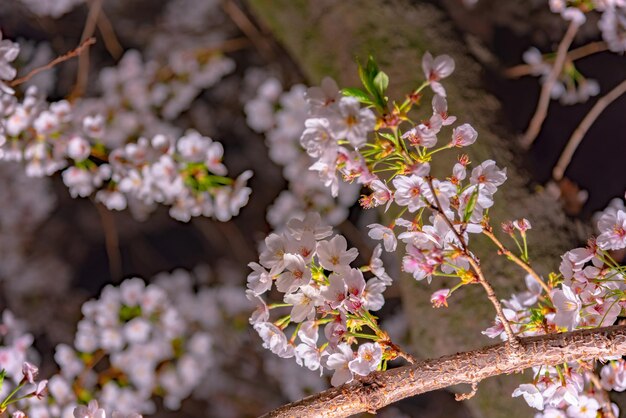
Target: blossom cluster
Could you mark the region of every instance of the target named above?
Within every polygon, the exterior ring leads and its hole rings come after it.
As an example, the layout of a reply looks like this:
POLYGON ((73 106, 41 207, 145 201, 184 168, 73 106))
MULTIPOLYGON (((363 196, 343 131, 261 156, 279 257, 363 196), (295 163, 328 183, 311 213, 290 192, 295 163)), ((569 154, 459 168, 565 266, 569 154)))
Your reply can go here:
MULTIPOLYGON (((445 89, 439 81, 452 73, 455 63, 447 56, 433 57, 428 54, 423 59, 425 82, 402 102, 390 106, 384 93, 389 80, 371 61, 360 69, 364 89, 339 89, 330 79, 325 80, 321 88, 306 91, 310 109, 300 143, 314 161, 309 170, 319 173, 322 182, 336 195, 341 180, 357 183, 369 192, 360 201, 364 208, 381 206, 392 220, 388 225, 370 224, 369 237, 383 242, 376 249, 376 257, 384 250, 396 252, 399 239, 406 246, 402 267, 418 281, 438 276, 459 278, 457 286, 434 292, 431 301, 435 307, 446 306, 452 293, 464 285, 484 281, 478 260, 468 249, 470 234, 481 233, 489 237, 508 258, 527 270, 527 290, 502 301, 502 312, 484 335, 505 339, 610 325, 616 321, 624 308, 625 270, 611 258, 611 252, 626 248, 626 211, 623 204, 614 204, 599 217, 597 238, 589 241, 588 247, 574 249, 563 256, 559 275, 551 274, 548 283, 530 267, 526 236, 532 224, 524 218, 501 226, 517 245, 520 255, 507 250, 494 234, 487 212, 494 203, 494 195, 506 179, 506 170, 498 168, 494 161, 487 160, 471 168, 469 158, 462 154, 445 180, 431 177, 430 160, 440 151, 468 146, 476 141, 477 133, 468 123, 452 128, 457 118, 448 114, 445 89), (417 124, 409 114, 427 85, 433 89, 432 113, 417 124), (438 145, 442 130, 450 125, 451 139, 438 145), (408 130, 401 127, 406 123, 412 124, 408 130)), ((295 357, 297 362, 313 370, 334 369, 333 385, 342 384, 378 368, 387 357, 385 347, 393 347, 384 331, 372 326, 374 343, 361 344, 356 354, 350 344, 369 337, 350 328, 350 318, 369 326, 366 311, 358 312, 360 308, 374 309, 368 301, 374 291, 367 288, 372 282, 382 284, 374 300, 384 301, 382 293, 389 282, 382 278, 363 280, 361 271, 375 271, 373 261, 367 268, 355 269, 348 266, 358 255, 340 235, 328 240, 332 231, 319 227, 320 217, 308 216, 290 221, 287 232, 268 236, 259 263, 250 263, 253 272, 248 276, 248 296, 259 304, 251 319, 266 348, 281 357, 295 357), (267 304, 258 296, 271 290, 274 282, 277 292, 284 294, 282 303, 267 304), (270 311, 288 308, 288 314, 270 323, 270 311), (325 341, 318 347, 318 326, 325 323, 325 341), (286 330, 292 323, 297 325, 289 338, 286 330), (342 342, 346 335, 354 339, 342 342)), ((512 395, 524 397, 530 405, 542 411, 538 416, 594 417, 599 413, 617 413, 617 407, 609 402, 605 390, 623 390, 623 360, 617 359, 603 367, 600 380, 593 378, 593 363, 575 363, 535 368, 533 382, 521 385, 512 395)))
MULTIPOLYGON (((154 84, 145 75, 159 76, 153 63, 144 68, 136 54, 129 52, 117 70, 102 71, 106 93, 102 99, 85 101, 75 107, 65 100, 49 103, 32 87, 28 88, 22 100, 18 100, 13 90, 5 85, 0 94, 0 160, 24 162, 27 175, 33 177, 50 176, 59 170, 73 197, 84 197, 92 195, 110 209, 119 211, 129 206, 137 217, 143 218, 160 203, 170 206, 170 216, 185 222, 193 216, 209 216, 225 222, 237 213, 247 202, 251 190, 245 185, 252 172, 246 171, 235 180, 226 177, 227 171, 222 162, 223 148, 221 144, 194 131, 189 131, 181 136, 171 129, 167 134, 154 133, 148 140, 150 130, 161 125, 155 122, 152 108, 161 104, 164 117, 174 117, 187 106, 201 88, 211 85, 233 66, 230 61, 218 59, 215 65, 209 64, 189 70, 189 60, 178 60, 180 66, 169 74, 168 83, 154 84), (188 88, 180 85, 179 79, 186 79, 188 88)), ((18 55, 19 45, 2 40, 4 52, 0 64, 0 79, 9 80, 16 75, 9 63, 18 55)))
POLYGON ((552 12, 560 14, 565 20, 570 21, 580 25, 586 22, 586 18, 585 13, 593 10, 603 13, 600 20, 599 27, 602 32, 603 37, 609 44, 614 43, 611 49, 615 52, 623 51, 626 46, 623 42, 623 32, 625 28, 623 20, 620 23, 620 16, 622 16, 626 7, 624 0, 594 0, 582 2, 575 0, 549 0, 549 5, 552 12))
MULTIPOLYGON (((332 231, 320 226, 321 216, 311 214, 290 220, 285 231, 268 235, 258 263, 250 263, 253 272, 248 276, 248 296, 259 305, 251 319, 265 346, 280 357, 296 357, 297 362, 313 370, 334 369, 333 385, 351 381, 354 375, 365 375, 381 366, 383 360, 393 359, 398 355, 388 337, 372 320, 369 312, 380 309, 384 300, 382 293, 391 282, 380 260, 382 250, 396 251, 398 237, 407 245, 402 268, 419 280, 437 275, 461 277, 459 286, 477 281, 467 258, 474 258, 467 250, 468 234, 482 231, 482 222, 487 209, 493 205, 493 195, 506 179, 506 173, 489 160, 475 167, 468 174, 469 158, 461 156, 449 179, 441 180, 430 177, 430 158, 439 151, 471 145, 477 138, 477 132, 467 123, 451 129, 449 141, 437 149, 438 134, 457 120, 448 114, 444 88, 440 81, 454 70, 454 62, 447 56, 434 57, 426 53, 423 63, 425 82, 391 113, 385 113, 385 105, 374 101, 382 99, 382 91, 372 98, 354 88, 340 91, 334 81, 325 78, 320 87, 308 89, 306 93, 309 110, 300 142, 313 162, 310 168, 334 195, 338 194, 341 178, 368 188, 372 194, 362 196, 361 205, 365 207, 385 206, 401 212, 389 226, 370 224, 370 237, 384 242, 377 246, 369 265, 356 269, 349 266, 357 257, 357 249, 348 249, 346 239, 339 235, 327 240, 332 231), (402 122, 409 121, 408 113, 427 85, 435 92, 432 102, 432 113, 425 122, 414 124, 404 132, 397 129, 402 122), (277 291, 284 294, 283 303, 266 305, 259 296, 271 290, 275 281, 277 291), (270 310, 291 307, 291 313, 270 323, 270 310), (361 338, 375 340, 360 346, 356 355, 350 346, 361 338), (318 346, 318 326, 325 323, 325 342, 318 346), (291 323, 298 324, 289 339, 284 331, 291 323), (433 212, 425 225, 421 215, 426 208, 433 212), (358 332, 361 325, 369 326, 374 335, 358 332), (371 271, 375 277, 365 282, 362 271, 371 271), (407 212, 415 215, 411 220, 401 216, 407 212), (391 178, 379 176, 384 172, 391 172, 391 178), (378 118, 370 106, 382 112, 378 118), (405 229, 396 235, 395 226, 405 229)), ((372 78, 387 77, 370 62, 365 70, 372 78)), ((455 289, 440 291, 438 302, 442 304, 455 289)))
MULTIPOLYGON (((585 102, 591 97, 597 96, 600 91, 599 83, 594 79, 587 78, 572 65, 566 71, 562 72, 552 87, 551 94, 552 99, 558 99, 562 105, 571 105, 585 102)), ((540 83, 544 84, 553 68, 550 62, 545 61, 543 56, 537 48, 531 46, 523 55, 523 59, 531 68, 531 75, 540 77, 540 83)))
POLYGON ((401 106, 395 104, 395 111, 377 117, 369 107, 361 107, 359 101, 367 103, 360 92, 345 90, 349 96, 341 94, 334 84, 327 80, 325 85, 309 94, 311 110, 301 142, 310 156, 317 159, 309 169, 318 172, 322 181, 336 194, 340 178, 361 184, 372 193, 361 196, 361 205, 367 208, 384 206, 386 212, 392 204, 403 214, 407 212, 414 215, 413 219, 398 216, 387 226, 379 224, 370 225, 370 237, 383 240, 386 251, 395 252, 398 238, 407 245, 402 268, 419 280, 426 278, 429 282, 434 274, 464 277, 465 283, 472 282, 467 253, 463 253, 469 241, 469 234, 482 232, 482 222, 487 210, 493 205, 493 196, 506 179, 506 169, 499 169, 493 160, 484 161, 468 172, 471 163, 466 155, 460 156, 448 179, 442 180, 430 177, 430 161, 436 153, 444 150, 461 148, 473 144, 477 138, 477 131, 468 123, 451 128, 448 141, 438 146, 438 135, 456 122, 456 117, 448 114, 445 88, 439 81, 451 74, 455 64, 449 56, 432 57, 428 52, 423 59, 423 69, 426 80, 401 106), (425 121, 413 125, 407 115, 412 105, 419 99, 421 90, 429 85, 435 93, 432 99, 432 112, 425 121), (403 121, 411 123, 412 127, 403 132, 398 128, 403 121), (424 221, 422 215, 427 208, 434 213, 424 221), (374 141, 368 142, 368 135, 375 130, 374 141))
MULTIPOLYGON (((127 279, 118 286, 109 285, 104 288, 99 298, 85 303, 82 308, 84 317, 78 324, 73 345, 59 344, 54 357, 59 367, 59 372, 46 379, 46 393, 20 401, 9 408, 18 408, 30 417, 70 417, 78 404, 97 399, 103 411, 118 411, 124 414, 155 412, 154 396, 162 397, 165 408, 178 411, 181 401, 193 395, 201 399, 210 399, 213 395, 223 403, 225 394, 232 388, 225 378, 219 384, 207 382, 207 373, 220 374, 220 367, 231 368, 230 359, 216 357, 215 347, 220 345, 220 351, 232 353, 242 347, 228 346, 228 338, 221 338, 237 314, 250 311, 250 303, 235 286, 208 286, 197 282, 195 276, 187 271, 179 270, 172 273, 162 273, 153 278, 149 284, 138 278, 127 279), (201 393, 196 390, 202 385, 206 388, 201 393)), ((34 336, 24 332, 24 324, 16 320, 9 311, 5 311, 0 329, 0 360, 13 384, 0 389, 0 400, 22 380, 22 366, 25 361, 39 362, 37 353, 31 348, 34 336)))
POLYGON ((288 222, 286 231, 280 234, 272 234, 265 239, 266 248, 260 255, 259 263, 249 263, 253 271, 248 277, 248 297, 258 305, 250 320, 263 341, 263 346, 282 358, 294 357, 299 365, 322 372, 324 368, 335 371, 331 382, 335 386, 351 381, 355 375, 364 376, 382 367, 383 360, 393 359, 398 355, 391 346, 386 334, 379 329, 374 316, 369 312, 381 309, 384 303, 383 292, 392 282, 377 256, 381 254, 378 248, 369 264, 358 268, 351 267, 351 263, 358 257, 358 249, 348 248, 346 239, 340 235, 332 236, 332 228, 323 225, 319 214, 309 212, 304 219, 294 218, 288 222), (273 289, 284 295, 281 303, 267 305, 261 296, 273 289), (270 310, 288 310, 287 314, 274 321, 270 322, 270 310), (359 344, 356 354, 351 347, 360 339, 373 339, 377 341, 359 344), (291 324, 295 325, 290 338, 286 337, 286 330, 291 324), (363 272, 369 272, 374 276, 366 281, 363 272), (322 341, 320 341, 320 325, 324 325, 322 341), (365 333, 362 329, 365 325, 372 333, 365 333))
MULTIPOLYGON (((526 280, 530 290, 514 295, 511 299, 503 301, 505 315, 517 335, 524 336, 548 334, 568 330, 582 329, 613 325, 624 310, 625 269, 613 260, 610 252, 626 248, 626 212, 622 202, 608 207, 599 217, 597 238, 590 240, 587 246, 570 250, 563 255, 558 274, 551 279, 553 287, 549 294, 542 294, 542 290, 529 275, 526 280)), ((607 401, 605 390, 623 391, 623 360, 619 358, 602 367, 600 373, 601 387, 596 383, 598 378, 591 378, 594 371, 594 362, 565 364, 554 367, 535 367, 533 381, 519 386, 512 396, 523 396, 530 406, 543 411, 538 417, 562 416, 575 418, 596 416, 598 412, 609 410, 618 415, 617 406, 607 401)), ((504 336, 502 324, 496 318, 496 324, 483 333, 491 337, 504 336)))
MULTIPOLYGON (((585 13, 594 10, 602 14, 598 22, 598 28, 609 50, 618 53, 623 53, 626 49, 626 3, 622 0, 594 0, 585 2, 565 0, 550 0, 549 4, 552 12, 558 13, 565 19, 581 26, 586 20, 585 13)), ((576 67, 573 61, 567 60, 563 69, 552 86, 551 95, 552 99, 558 99, 563 105, 570 105, 585 102, 591 97, 597 96, 600 91, 599 83, 593 79, 586 78, 576 67)), ((540 83, 545 83, 552 69, 553 64, 543 56, 537 48, 531 47, 523 55, 523 59, 530 67, 530 74, 540 77, 540 83)))
MULTIPOLYGON (((265 76, 265 80, 258 86, 254 97, 246 101, 244 109, 247 116, 247 123, 252 129, 265 135, 270 158, 277 164, 283 167, 283 176, 288 182, 288 189, 281 192, 267 213, 267 220, 273 228, 284 227, 285 221, 294 217, 302 217, 308 211, 314 211, 323 215, 325 221, 334 226, 347 218, 349 208, 358 200, 358 189, 357 185, 344 184, 341 188, 341 192, 334 198, 326 187, 320 182, 316 173, 309 171, 308 167, 312 164, 311 158, 304 152, 299 142, 304 130, 310 107, 308 97, 320 88, 307 89, 302 85, 293 85, 289 91, 284 91, 278 78, 265 76)), ((256 72, 249 72, 248 79, 252 82, 263 75, 256 72)), ((336 89, 334 82, 328 79, 323 83, 330 83, 336 89)))

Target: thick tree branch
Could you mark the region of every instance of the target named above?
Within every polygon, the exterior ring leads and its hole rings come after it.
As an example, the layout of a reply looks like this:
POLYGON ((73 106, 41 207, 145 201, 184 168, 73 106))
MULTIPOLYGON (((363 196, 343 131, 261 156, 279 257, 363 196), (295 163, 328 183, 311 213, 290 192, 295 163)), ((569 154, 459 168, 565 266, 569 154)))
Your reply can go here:
POLYGON ((621 325, 520 339, 520 348, 516 355, 512 355, 508 346, 503 343, 468 352, 445 356, 382 372, 376 372, 360 380, 325 391, 277 409, 261 418, 314 417, 329 418, 344 417, 363 412, 373 412, 385 406, 411 396, 462 383, 473 385, 489 377, 520 372, 533 366, 546 365, 552 366, 567 362, 588 360, 626 354, 626 326, 621 325))

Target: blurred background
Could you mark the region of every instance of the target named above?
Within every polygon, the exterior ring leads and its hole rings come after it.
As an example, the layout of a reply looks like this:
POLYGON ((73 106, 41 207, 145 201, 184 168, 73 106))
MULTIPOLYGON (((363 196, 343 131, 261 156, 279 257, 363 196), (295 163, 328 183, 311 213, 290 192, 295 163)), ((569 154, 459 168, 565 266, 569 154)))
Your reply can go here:
MULTIPOLYGON (((155 398, 155 416, 200 417, 251 417, 327 387, 328 379, 296 365, 292 359, 279 359, 265 349, 247 321, 253 306, 244 295, 249 262, 257 260, 259 244, 271 231, 283 225, 288 215, 316 209, 358 248, 364 261, 369 259, 374 243, 363 232, 367 224, 377 221, 377 214, 358 207, 359 189, 347 188, 336 201, 323 191, 302 190, 298 181, 305 167, 297 142, 303 127, 302 85, 317 85, 326 74, 343 86, 357 86, 356 61, 372 54, 391 78, 392 94, 401 95, 422 80, 420 59, 425 51, 453 56, 458 68, 448 81, 451 112, 478 128, 480 147, 476 152, 509 167, 509 179, 499 218, 527 217, 534 225, 531 254, 544 273, 557 270, 562 251, 582 244, 593 230, 592 216, 626 191, 626 96, 615 99, 593 123, 560 177, 552 174, 571 136, 598 99, 626 79, 626 57, 602 47, 603 35, 598 27, 599 13, 589 13, 570 49, 592 46, 569 64, 559 100, 552 100, 536 141, 526 147, 520 141, 538 105, 541 69, 534 57, 555 52, 567 28, 567 22, 550 10, 547 0, 412 1, 408 0, 291 1, 283 0, 0 0, 0 28, 3 38, 19 42, 18 77, 77 47, 89 35, 97 39, 86 53, 39 74, 18 88, 21 94, 32 84, 53 101, 69 98, 87 110, 122 103, 127 116, 110 121, 109 129, 125 141, 162 131, 178 134, 192 128, 224 145, 224 163, 233 177, 252 169, 250 202, 228 223, 200 216, 183 223, 171 217, 164 205, 147 214, 108 210, 93 198, 72 198, 60 174, 39 178, 28 177, 20 163, 0 162, 0 311, 10 310, 34 337, 33 348, 44 377, 58 372, 53 355, 58 344, 72 344, 84 301, 98 297, 107 284, 119 285, 124 278, 141 277, 147 282, 168 281, 189 289, 192 307, 211 319, 198 321, 212 339, 210 366, 191 396, 175 407, 155 398), (169 104, 148 111, 128 105, 140 80, 153 92, 160 83, 172 88, 169 104), (200 81, 193 79, 199 68, 177 68, 186 54, 211 67, 200 81), (162 73, 169 71, 179 76, 174 84, 162 73), (113 92, 111 78, 118 80, 113 92)), ((384 328, 419 356, 431 357, 483 346, 491 342, 479 332, 493 321, 491 309, 482 299, 467 317, 467 307, 433 312, 426 285, 401 277, 398 259, 385 260, 388 272, 399 280, 386 292, 386 303, 380 315, 384 328)), ((506 378, 487 383, 472 402, 458 402, 445 390, 401 402, 378 413, 383 417, 520 417, 534 414, 522 400, 507 396, 520 381, 506 378)), ((521 288, 494 262, 501 299, 521 288)))

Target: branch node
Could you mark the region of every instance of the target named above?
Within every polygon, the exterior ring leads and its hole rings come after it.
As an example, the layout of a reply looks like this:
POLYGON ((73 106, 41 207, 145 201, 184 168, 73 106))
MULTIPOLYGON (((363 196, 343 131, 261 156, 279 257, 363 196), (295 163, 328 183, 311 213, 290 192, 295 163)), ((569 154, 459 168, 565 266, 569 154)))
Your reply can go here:
POLYGON ((468 393, 463 393, 455 394, 455 400, 457 401, 461 401, 471 399, 477 392, 478 386, 478 382, 472 382, 471 385, 471 391, 468 393))

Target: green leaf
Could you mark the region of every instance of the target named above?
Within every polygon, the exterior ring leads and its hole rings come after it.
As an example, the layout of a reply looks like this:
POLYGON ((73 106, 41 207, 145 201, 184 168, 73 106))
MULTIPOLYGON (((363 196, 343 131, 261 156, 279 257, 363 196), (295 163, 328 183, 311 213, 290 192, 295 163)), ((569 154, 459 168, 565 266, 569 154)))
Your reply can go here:
POLYGON ((364 88, 371 96, 372 103, 377 109, 383 113, 387 111, 387 99, 384 95, 384 91, 387 87, 389 82, 388 76, 379 69, 373 57, 369 56, 368 60, 364 68, 359 62, 358 65, 358 70, 360 78, 364 88))
POLYGON ((364 91, 358 88, 345 88, 341 90, 341 91, 344 96, 353 97, 360 101, 359 102, 370 105, 370 104, 374 104, 372 100, 368 94, 364 91))
POLYGON ((477 186, 476 188, 472 194, 464 212, 463 222, 466 223, 469 221, 476 205, 478 196, 479 194, 479 189, 477 186))
POLYGON ((394 144, 396 143, 396 139, 392 134, 384 132, 378 132, 378 136, 379 135, 384 138, 394 143, 394 144))
POLYGON ((374 77, 373 82, 374 84, 381 96, 384 96, 384 93, 388 86, 389 82, 389 78, 385 72, 379 71, 377 75, 374 77))

